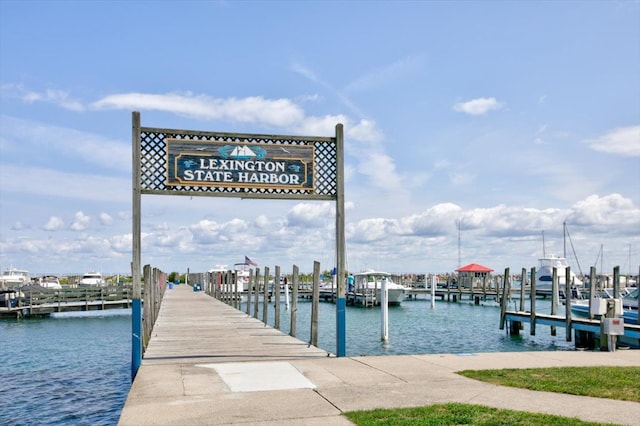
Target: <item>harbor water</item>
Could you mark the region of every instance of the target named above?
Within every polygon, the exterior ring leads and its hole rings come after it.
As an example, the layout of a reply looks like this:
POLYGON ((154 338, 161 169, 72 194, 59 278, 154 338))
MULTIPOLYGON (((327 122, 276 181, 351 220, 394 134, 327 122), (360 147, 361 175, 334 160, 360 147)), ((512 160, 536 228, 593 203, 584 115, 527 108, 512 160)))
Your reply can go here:
POLYGON ((0 411, 0 425, 116 425, 128 392, 131 381, 131 310, 114 310, 110 311, 75 314, 56 314, 49 318, 27 318, 19 320, 0 319, 0 368, 2 404, 0 411))
MULTIPOLYGON (((401 306, 389 306, 389 338, 385 343, 381 339, 381 314, 379 308, 348 307, 346 313, 347 356, 446 353, 462 354, 480 352, 494 352, 574 350, 573 344, 566 341, 564 332, 551 337, 549 327, 539 326, 535 336, 530 336, 527 323, 520 336, 511 336, 499 329, 500 307, 496 302, 488 301, 475 306, 472 301, 451 302, 437 301, 432 309, 430 299, 421 299, 404 300, 401 306)), ((318 347, 336 353, 336 306, 331 303, 320 302, 319 307, 318 347)), ((298 312, 296 316, 296 338, 306 342, 310 342, 310 321, 311 301, 301 299, 298 303, 298 312)), ((288 334, 290 330, 290 313, 281 301, 280 329, 288 334)), ((551 307, 550 301, 539 299, 536 303, 536 312, 541 313, 550 313, 551 307)), ((267 323, 274 327, 275 309, 272 302, 269 306, 267 323)), ((262 306, 260 302, 258 319, 262 319, 262 306)), ((241 310, 246 312, 246 305, 242 304, 241 310)), ((517 309, 511 304, 510 309, 517 309)))
MULTIPOLYGON (((59 425, 116 425, 130 386, 131 340, 131 310, 110 311, 53 315, 48 318, 0 320, 0 374, 2 378, 3 407, 0 411, 0 425, 31 425, 36 424, 59 425)), ((573 344, 564 340, 564 332, 552 337, 548 327, 538 327, 536 336, 530 336, 527 328, 518 336, 509 336, 505 330, 499 330, 500 309, 493 301, 476 307, 469 301, 454 303, 438 301, 433 309, 429 299, 405 300, 401 306, 389 308, 389 340, 383 343, 380 338, 380 308, 347 307, 347 356, 440 353, 468 354, 482 352, 573 350, 573 344)), ((335 304, 321 302, 319 309, 318 346, 332 353, 336 351, 335 325, 336 319, 335 304)), ((298 302, 296 335, 300 340, 309 341, 311 303, 305 299, 298 302)), ((282 302, 280 316, 281 331, 289 333, 290 313, 282 302)), ((549 301, 538 300, 537 312, 549 312, 549 301)), ((267 323, 274 325, 275 307, 270 303, 267 323)))

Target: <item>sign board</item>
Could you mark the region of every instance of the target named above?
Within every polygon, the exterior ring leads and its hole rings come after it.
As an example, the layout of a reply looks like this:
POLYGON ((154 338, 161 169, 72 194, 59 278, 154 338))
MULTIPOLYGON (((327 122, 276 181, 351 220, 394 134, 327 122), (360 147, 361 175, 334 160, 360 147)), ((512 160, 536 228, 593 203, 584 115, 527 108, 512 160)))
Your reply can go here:
POLYGON ((212 186, 219 187, 293 189, 307 191, 314 191, 313 169, 314 145, 276 145, 243 143, 207 142, 168 138, 166 142, 167 158, 167 186, 212 186))

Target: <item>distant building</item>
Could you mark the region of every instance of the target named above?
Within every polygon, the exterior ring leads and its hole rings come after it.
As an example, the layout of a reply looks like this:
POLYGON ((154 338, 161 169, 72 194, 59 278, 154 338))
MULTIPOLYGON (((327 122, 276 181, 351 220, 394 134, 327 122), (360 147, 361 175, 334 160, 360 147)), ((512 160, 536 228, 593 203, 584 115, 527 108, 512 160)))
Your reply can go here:
POLYGON ((493 269, 487 267, 476 263, 472 263, 457 269, 458 275, 458 283, 459 287, 464 288, 482 287, 484 282, 486 283, 493 269))

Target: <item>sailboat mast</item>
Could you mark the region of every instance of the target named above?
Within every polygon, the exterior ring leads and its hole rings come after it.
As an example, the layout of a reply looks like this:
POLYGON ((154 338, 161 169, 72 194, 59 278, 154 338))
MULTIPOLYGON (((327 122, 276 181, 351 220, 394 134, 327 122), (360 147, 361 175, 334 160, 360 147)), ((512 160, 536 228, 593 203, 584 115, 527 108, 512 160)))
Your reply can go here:
POLYGON ((543 253, 543 258, 546 258, 545 241, 544 236, 544 230, 542 230, 542 237, 543 253))
POLYGON ((563 257, 566 259, 566 222, 567 221, 563 222, 563 257))
POLYGON ((461 226, 461 220, 458 220, 457 222, 458 234, 458 267, 459 269, 462 265, 461 264, 461 230, 460 232, 461 226))

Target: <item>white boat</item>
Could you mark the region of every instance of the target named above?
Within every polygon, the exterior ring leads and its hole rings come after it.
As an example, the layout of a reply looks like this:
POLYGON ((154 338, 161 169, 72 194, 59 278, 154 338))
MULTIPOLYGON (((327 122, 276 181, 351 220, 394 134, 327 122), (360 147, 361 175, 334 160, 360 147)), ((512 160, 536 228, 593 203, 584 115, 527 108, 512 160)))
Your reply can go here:
POLYGON ((387 305, 399 305, 405 298, 410 289, 394 282, 393 281, 390 273, 379 271, 367 270, 354 274, 353 292, 354 296, 360 295, 363 297, 370 294, 375 296, 374 304, 379 304, 381 299, 381 293, 382 281, 386 278, 388 295, 387 300, 387 305))
POLYGON ((28 271, 15 268, 11 267, 5 270, 0 278, 0 288, 9 289, 21 287, 30 284, 31 280, 30 276, 28 271))
POLYGON ((235 283, 228 284, 227 273, 231 271, 235 273, 236 277, 237 287, 237 292, 243 292, 248 289, 249 277, 249 270, 248 266, 242 263, 236 263, 232 271, 227 265, 220 264, 209 270, 208 273, 215 274, 212 278, 216 281, 212 284, 223 292, 235 292, 236 288, 235 283))
MULTIPOLYGON (((638 318, 638 306, 639 288, 628 288, 621 290, 620 295, 622 306, 622 316, 625 322, 633 324, 637 324, 638 318)), ((582 317, 589 317, 589 299, 579 299, 581 300, 576 300, 571 303, 571 312, 576 315, 582 317)), ((613 298, 613 289, 608 288, 596 295, 594 299, 606 299, 613 298)), ((596 319, 600 317, 600 315, 593 315, 596 319)))
POLYGON ((50 289, 61 289, 62 287, 59 281, 58 277, 49 275, 40 278, 39 283, 42 287, 50 289))
MULTIPOLYGON (((550 255, 539 259, 539 265, 536 271, 536 295, 546 296, 551 295, 553 280, 553 269, 556 268, 557 274, 559 292, 562 293, 566 290, 566 269, 569 268, 566 258, 550 255)), ((570 271, 570 287, 583 289, 584 285, 583 281, 572 271, 570 271)))
POLYGON ((242 292, 248 291, 249 284, 250 270, 250 266, 246 263, 235 263, 234 266, 234 270, 236 274, 236 277, 238 285, 238 290, 242 292))
POLYGON ((91 271, 84 274, 78 284, 78 286, 102 286, 106 284, 100 272, 91 271))

